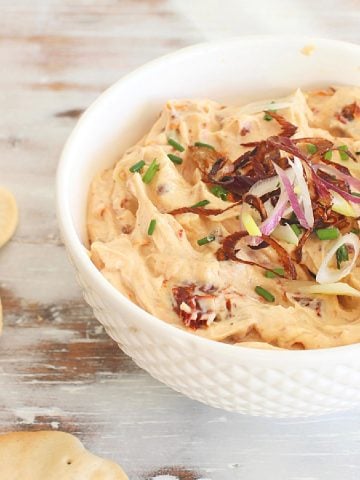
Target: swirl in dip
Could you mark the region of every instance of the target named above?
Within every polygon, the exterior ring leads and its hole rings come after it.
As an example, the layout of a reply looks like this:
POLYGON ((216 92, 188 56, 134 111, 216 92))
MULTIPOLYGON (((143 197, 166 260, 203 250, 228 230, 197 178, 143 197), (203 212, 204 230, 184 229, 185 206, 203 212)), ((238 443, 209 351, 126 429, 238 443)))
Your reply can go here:
POLYGON ((93 180, 89 195, 87 219, 91 259, 106 278, 120 291, 145 310, 165 321, 210 339, 261 348, 313 349, 360 343, 360 283, 358 266, 360 198, 360 89, 355 87, 337 87, 306 93, 299 90, 289 97, 254 103, 244 106, 224 106, 208 99, 168 101, 155 124, 139 143, 128 150, 113 168, 99 173, 93 180))

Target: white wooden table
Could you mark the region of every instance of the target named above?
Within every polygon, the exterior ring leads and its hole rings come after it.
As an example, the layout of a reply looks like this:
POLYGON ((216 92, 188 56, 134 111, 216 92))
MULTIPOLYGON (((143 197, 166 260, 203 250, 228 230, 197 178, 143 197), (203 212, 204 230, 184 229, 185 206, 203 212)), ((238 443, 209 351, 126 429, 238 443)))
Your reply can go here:
POLYGON ((190 0, 0 0, 0 124, 0 182, 15 192, 21 212, 21 221, 15 237, 0 253, 0 291, 5 311, 5 328, 0 340, 0 431, 17 430, 59 429, 76 434, 94 452, 122 463, 131 479, 216 480, 316 480, 360 479, 360 411, 304 420, 275 420, 254 418, 218 411, 187 399, 154 380, 134 365, 106 335, 82 299, 59 238, 54 211, 54 178, 60 151, 78 116, 100 92, 122 75, 148 60, 194 42, 238 34, 302 33, 360 42, 360 0, 327 1, 249 0, 244 1, 190 0))

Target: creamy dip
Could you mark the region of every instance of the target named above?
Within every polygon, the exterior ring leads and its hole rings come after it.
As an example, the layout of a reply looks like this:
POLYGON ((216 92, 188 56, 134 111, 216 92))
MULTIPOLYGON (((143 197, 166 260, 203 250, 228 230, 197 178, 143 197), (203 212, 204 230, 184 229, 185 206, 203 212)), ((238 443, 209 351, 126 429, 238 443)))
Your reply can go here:
MULTIPOLYGON (((298 128, 291 141, 306 137, 309 163, 315 150, 322 150, 316 139, 327 139, 335 145, 332 154, 327 156, 327 162, 345 165, 353 177, 359 177, 360 165, 356 161, 356 152, 360 152, 360 89, 353 87, 336 87, 320 91, 305 93, 300 90, 285 98, 259 102, 244 106, 225 106, 206 99, 168 101, 148 134, 126 152, 113 168, 99 173, 93 180, 89 195, 87 219, 91 259, 104 276, 122 293, 145 310, 166 322, 213 340, 262 348, 312 349, 330 347, 360 342, 360 298, 351 294, 313 293, 303 289, 303 285, 316 284, 315 277, 336 239, 321 240, 312 232, 303 247, 301 261, 295 264, 296 278, 289 278, 274 248, 257 248, 260 241, 251 229, 261 227, 258 211, 247 205, 251 222, 246 226, 241 195, 233 194, 226 189, 226 171, 231 172, 234 162, 255 148, 254 143, 284 134, 281 125, 272 115, 272 110, 298 128), (225 239, 240 230, 248 234, 244 241, 239 239, 236 256, 254 264, 218 257, 225 239), (215 185, 204 178, 204 170, 210 171, 218 157, 226 158, 221 185, 215 185), (281 268, 281 275, 265 273, 275 268, 281 268), (203 214, 209 208, 214 214, 203 214)), ((351 231, 357 237, 357 204, 348 202, 355 213, 344 227, 337 223, 341 237, 351 231)), ((304 211, 306 203, 289 167, 294 157, 288 152, 282 152, 290 161, 284 168, 293 184, 294 191, 304 211)), ((360 290, 359 270, 356 261, 351 271, 339 281, 360 290)), ((296 245, 274 231, 270 236, 293 258, 296 245)), ((282 228, 294 218, 289 201, 282 217, 282 228)), ((276 197, 268 201, 267 212, 270 217, 277 201, 276 197)), ((300 237, 307 230, 298 225, 290 228, 300 237)), ((339 269, 350 262, 350 258, 340 259, 339 269)), ((337 267, 330 263, 336 276, 337 267)), ((351 246, 346 254, 354 254, 351 246)))

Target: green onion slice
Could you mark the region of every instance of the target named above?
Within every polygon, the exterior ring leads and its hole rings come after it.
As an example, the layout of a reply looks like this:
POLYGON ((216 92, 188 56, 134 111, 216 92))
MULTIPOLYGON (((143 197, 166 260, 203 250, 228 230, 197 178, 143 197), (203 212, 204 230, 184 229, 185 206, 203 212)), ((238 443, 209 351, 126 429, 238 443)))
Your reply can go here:
POLYGON ((156 219, 152 219, 149 224, 148 231, 148 235, 153 235, 156 225, 156 219))
POLYGON ((198 245, 201 246, 205 245, 214 241, 215 240, 215 236, 213 235, 209 235, 201 239, 197 240, 198 245))
POLYGON ((308 153, 312 155, 316 153, 317 151, 318 150, 316 145, 311 143, 307 144, 307 149, 308 153))
POLYGON ((210 190, 212 194, 219 198, 220 198, 224 201, 228 200, 227 199, 228 192, 225 188, 220 185, 215 185, 217 186, 213 186, 210 190))
POLYGON ((216 150, 215 149, 212 145, 205 143, 201 142, 197 141, 199 142, 195 142, 194 145, 198 147, 202 147, 207 148, 212 150, 216 150))
POLYGON ((337 267, 339 270, 341 267, 341 263, 349 260, 349 254, 347 246, 343 244, 343 245, 339 247, 336 251, 336 255, 337 267))
POLYGON ((329 160, 333 159, 332 158, 332 150, 328 150, 324 155, 324 159, 329 160))
POLYGON ((296 235, 298 237, 302 234, 302 230, 301 227, 300 227, 296 224, 291 224, 290 226, 293 231, 296 235))
POLYGON ((167 155, 170 160, 175 164, 182 164, 183 161, 182 158, 176 155, 172 154, 169 154, 167 155))
POLYGON ((340 233, 339 229, 335 227, 329 227, 331 228, 316 229, 315 232, 317 236, 320 240, 331 240, 336 239, 339 237, 340 233))
POLYGON ((175 140, 172 138, 168 138, 168 144, 172 146, 175 149, 180 152, 182 152, 186 149, 184 147, 175 140))
POLYGON ((348 146, 347 145, 343 145, 338 147, 340 157, 342 161, 344 161, 348 160, 349 156, 347 152, 348 148, 348 146))
POLYGON ((190 207, 191 208, 203 207, 209 204, 210 202, 210 201, 205 199, 205 200, 200 201, 190 207))
POLYGON ((271 272, 270 270, 265 272, 264 276, 267 278, 275 278, 279 276, 284 276, 285 272, 283 268, 279 267, 280 268, 274 268, 271 272))
POLYGON ((146 171, 142 178, 142 179, 145 184, 149 184, 152 180, 159 169, 160 167, 156 160, 157 159, 154 159, 146 171))
POLYGON ((275 297, 268 291, 262 287, 260 286, 256 286, 255 288, 255 292, 264 299, 269 302, 273 302, 275 301, 275 297))
POLYGON ((263 119, 266 121, 272 121, 273 119, 273 118, 269 113, 265 113, 263 119))
POLYGON ((133 173, 138 172, 145 166, 145 162, 142 160, 132 165, 129 169, 129 171, 133 173))

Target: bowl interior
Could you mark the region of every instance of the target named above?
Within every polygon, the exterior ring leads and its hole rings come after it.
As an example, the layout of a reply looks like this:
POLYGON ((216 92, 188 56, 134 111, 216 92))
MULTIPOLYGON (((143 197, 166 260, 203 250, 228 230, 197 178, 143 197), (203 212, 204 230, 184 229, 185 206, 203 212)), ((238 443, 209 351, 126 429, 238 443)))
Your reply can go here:
POLYGON ((96 173, 114 164, 127 148, 139 140, 155 120, 164 102, 170 98, 206 97, 225 103, 239 103, 244 101, 275 97, 289 93, 298 87, 307 88, 327 86, 331 84, 360 84, 359 46, 327 40, 280 37, 247 37, 200 45, 188 48, 153 61, 120 80, 100 97, 84 115, 75 129, 65 148, 59 170, 58 193, 61 197, 63 218, 68 215, 69 227, 74 228, 80 241, 86 244, 86 207, 89 184, 96 173), (307 44, 314 48, 308 56, 301 51, 307 44))

